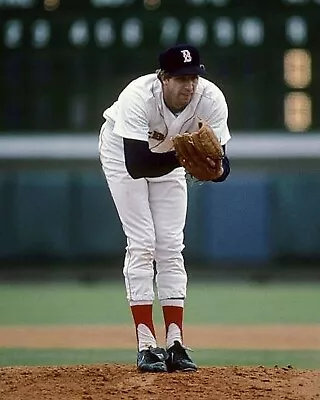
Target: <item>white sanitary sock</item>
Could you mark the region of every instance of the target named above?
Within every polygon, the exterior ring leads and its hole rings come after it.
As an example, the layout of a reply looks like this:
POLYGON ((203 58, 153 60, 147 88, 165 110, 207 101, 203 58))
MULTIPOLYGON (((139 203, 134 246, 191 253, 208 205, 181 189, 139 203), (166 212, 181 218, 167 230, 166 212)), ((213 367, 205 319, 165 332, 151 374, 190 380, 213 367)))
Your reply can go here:
POLYGON ((137 328, 138 348, 139 351, 148 349, 150 346, 153 347, 157 347, 157 345, 156 340, 151 331, 145 324, 138 324, 137 328))
POLYGON ((168 328, 168 330, 166 340, 166 344, 167 348, 170 348, 173 344, 174 346, 174 341, 177 341, 182 344, 182 339, 181 332, 177 324, 173 323, 171 323, 168 328))

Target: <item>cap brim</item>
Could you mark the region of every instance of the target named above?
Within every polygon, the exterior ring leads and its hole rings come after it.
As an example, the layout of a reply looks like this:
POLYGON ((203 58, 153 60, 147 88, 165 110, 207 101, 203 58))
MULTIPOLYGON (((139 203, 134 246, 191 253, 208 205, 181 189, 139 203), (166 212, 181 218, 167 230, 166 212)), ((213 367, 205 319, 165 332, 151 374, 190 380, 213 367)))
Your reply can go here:
POLYGON ((183 68, 182 68, 171 73, 169 72, 171 76, 178 76, 193 75, 197 75, 204 76, 208 73, 206 71, 203 67, 195 66, 188 66, 183 68))

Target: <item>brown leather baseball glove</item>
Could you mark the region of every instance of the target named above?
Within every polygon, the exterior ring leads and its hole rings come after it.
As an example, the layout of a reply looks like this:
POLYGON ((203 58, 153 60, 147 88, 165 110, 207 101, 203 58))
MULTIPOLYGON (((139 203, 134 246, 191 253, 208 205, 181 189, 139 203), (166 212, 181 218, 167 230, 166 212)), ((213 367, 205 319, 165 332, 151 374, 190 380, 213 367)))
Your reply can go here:
POLYGON ((176 155, 180 163, 189 174, 201 181, 210 181, 219 178, 223 172, 222 161, 224 154, 223 149, 218 139, 209 125, 202 120, 199 124, 199 129, 197 132, 180 134, 173 138, 174 147, 176 152, 176 155))

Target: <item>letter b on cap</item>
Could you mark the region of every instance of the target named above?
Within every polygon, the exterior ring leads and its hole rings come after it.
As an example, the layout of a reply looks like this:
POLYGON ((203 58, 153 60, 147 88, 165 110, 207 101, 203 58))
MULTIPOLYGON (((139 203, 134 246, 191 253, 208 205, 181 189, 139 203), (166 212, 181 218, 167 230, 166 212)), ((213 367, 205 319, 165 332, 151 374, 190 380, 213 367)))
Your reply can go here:
POLYGON ((182 56, 183 54, 184 63, 191 62, 192 60, 192 58, 189 50, 181 50, 182 56))

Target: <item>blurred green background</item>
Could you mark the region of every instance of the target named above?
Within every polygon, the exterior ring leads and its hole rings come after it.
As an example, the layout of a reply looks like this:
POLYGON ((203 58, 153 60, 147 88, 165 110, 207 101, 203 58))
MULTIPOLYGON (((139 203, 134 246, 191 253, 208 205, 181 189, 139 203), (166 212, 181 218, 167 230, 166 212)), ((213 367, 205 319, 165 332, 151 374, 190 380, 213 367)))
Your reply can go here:
MULTIPOLYGON (((185 315, 186 331, 189 325, 199 325, 222 324, 227 329, 235 325, 271 325, 275 324, 296 325, 320 324, 319 303, 319 288, 317 284, 249 283, 200 282, 196 280, 190 283, 185 315)), ((72 283, 10 284, 0 284, 0 304, 1 326, 63 326, 78 325, 82 326, 93 325, 117 325, 132 326, 130 311, 125 298, 124 288, 121 282, 81 284, 72 283)), ((278 365, 284 367, 291 365, 297 368, 320 369, 320 349, 309 350, 297 350, 243 349, 223 349, 214 347, 206 349, 194 349, 192 355, 200 366, 211 365, 260 365, 271 366, 278 365)), ((29 349, 31 348, 0 348, 0 365, 66 365, 90 363, 135 363, 135 349, 62 349, 29 349)), ((156 301, 155 306, 155 324, 162 324, 161 310, 156 301)))
POLYGON ((320 61, 318 41, 318 26, 319 2, 315 0, 270 0, 266 2, 231 0, 48 0, 43 1, 27 0, 5 0, 0 3, 3 28, 0 33, 1 68, 0 83, 0 102, 1 130, 13 132, 64 132, 85 133, 95 131, 102 120, 102 112, 107 105, 114 101, 120 89, 137 76, 155 71, 158 67, 158 53, 173 44, 189 42, 199 48, 210 79, 214 80, 224 91, 230 105, 230 124, 233 130, 255 133, 270 131, 306 132, 320 130, 319 103, 319 79, 320 61))

